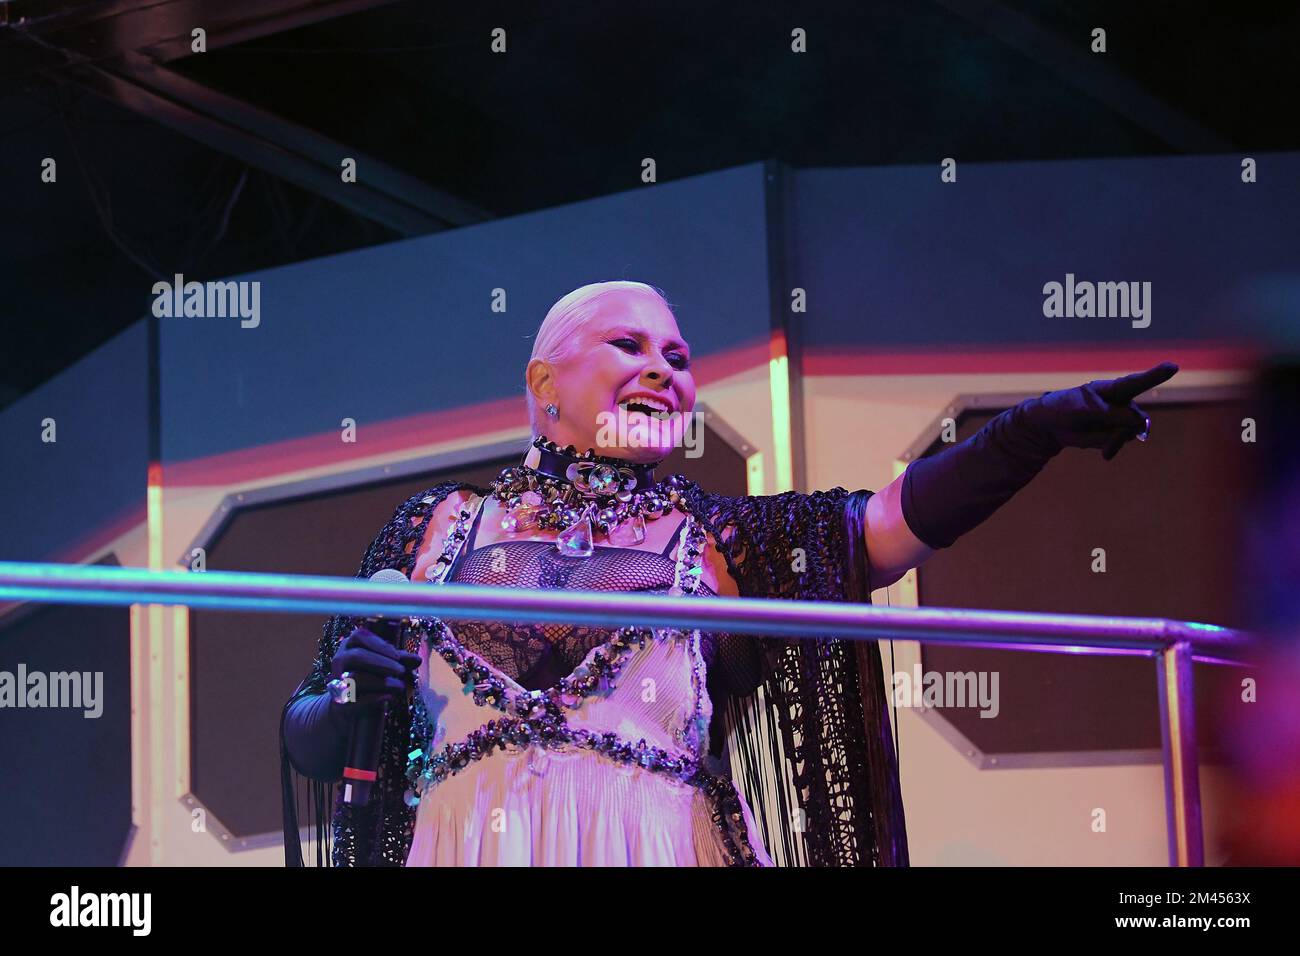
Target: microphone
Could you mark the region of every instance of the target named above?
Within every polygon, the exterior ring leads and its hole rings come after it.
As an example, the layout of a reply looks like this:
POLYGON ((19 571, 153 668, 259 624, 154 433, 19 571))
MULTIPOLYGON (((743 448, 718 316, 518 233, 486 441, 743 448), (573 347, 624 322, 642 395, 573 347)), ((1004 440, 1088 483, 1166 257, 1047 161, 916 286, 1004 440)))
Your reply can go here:
MULTIPOLYGON (((387 715, 387 703, 380 708, 362 711, 356 715, 350 731, 346 758, 342 776, 343 782, 342 803, 360 805, 369 803, 377 776, 384 727, 387 715)), ((398 646, 400 627, 399 621, 383 618, 367 618, 364 623, 369 630, 394 647, 398 646)), ((390 567, 375 572, 368 580, 379 584, 408 583, 408 578, 400 571, 390 567)))

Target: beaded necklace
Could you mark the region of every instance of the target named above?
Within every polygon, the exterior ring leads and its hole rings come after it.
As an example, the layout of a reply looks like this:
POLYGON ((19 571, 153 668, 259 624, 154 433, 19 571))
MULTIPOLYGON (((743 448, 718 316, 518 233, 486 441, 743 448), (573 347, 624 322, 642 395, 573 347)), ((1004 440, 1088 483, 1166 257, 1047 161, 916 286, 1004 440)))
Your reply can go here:
POLYGON ((612 546, 635 547, 646 540, 645 522, 656 520, 675 510, 687 511, 681 495, 687 482, 676 474, 662 481, 654 481, 654 465, 634 464, 624 460, 596 455, 592 448, 579 455, 573 445, 561 448, 541 434, 531 443, 540 453, 536 467, 523 464, 504 468, 490 485, 492 496, 508 510, 501 522, 502 529, 512 534, 537 528, 559 531, 556 541, 557 551, 571 557, 590 557, 594 552, 594 535, 600 532, 612 546))

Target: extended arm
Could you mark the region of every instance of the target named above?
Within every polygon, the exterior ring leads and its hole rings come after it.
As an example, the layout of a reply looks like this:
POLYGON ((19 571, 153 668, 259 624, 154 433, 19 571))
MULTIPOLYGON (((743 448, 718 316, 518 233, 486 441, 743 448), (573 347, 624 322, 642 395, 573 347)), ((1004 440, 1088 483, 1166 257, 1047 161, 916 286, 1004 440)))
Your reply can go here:
POLYGON ((901 501, 905 475, 901 474, 871 497, 866 504, 865 538, 870 564, 870 589, 874 590, 892 584, 935 552, 914 534, 904 518, 901 501))
POLYGON ((1071 389, 1044 393, 1041 397, 1026 400, 996 416, 970 438, 938 454, 911 462, 905 472, 867 501, 865 534, 872 590, 894 582, 938 549, 950 546, 956 539, 981 523, 1025 485, 1064 447, 1101 448, 1105 460, 1111 460, 1125 443, 1137 436, 1145 440, 1150 420, 1132 399, 1171 378, 1179 368, 1167 361, 1147 371, 1112 380, 1097 380, 1071 389))

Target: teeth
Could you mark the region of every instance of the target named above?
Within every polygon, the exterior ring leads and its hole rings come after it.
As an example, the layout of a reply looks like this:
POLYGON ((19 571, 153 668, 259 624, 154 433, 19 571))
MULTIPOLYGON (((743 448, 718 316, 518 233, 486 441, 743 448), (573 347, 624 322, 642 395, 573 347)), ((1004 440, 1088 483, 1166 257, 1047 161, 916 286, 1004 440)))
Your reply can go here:
POLYGON ((644 397, 634 397, 636 398, 626 399, 620 402, 620 406, 625 407, 633 403, 653 409, 660 415, 669 413, 670 409, 668 405, 657 400, 644 397))

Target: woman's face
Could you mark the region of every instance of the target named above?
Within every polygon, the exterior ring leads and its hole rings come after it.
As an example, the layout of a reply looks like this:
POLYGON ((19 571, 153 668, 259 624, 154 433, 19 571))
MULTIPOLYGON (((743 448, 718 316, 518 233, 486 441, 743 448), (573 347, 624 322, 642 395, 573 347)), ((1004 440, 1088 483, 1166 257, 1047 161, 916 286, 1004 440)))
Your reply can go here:
POLYGON ((603 296, 592 319, 578 332, 579 340, 567 357, 557 362, 531 361, 528 368, 529 383, 541 409, 550 401, 560 409, 558 419, 541 414, 543 432, 560 446, 574 445, 580 452, 592 447, 599 454, 643 463, 661 460, 681 443, 685 415, 694 410, 695 384, 689 368, 690 354, 671 312, 655 297, 626 290, 603 296))

